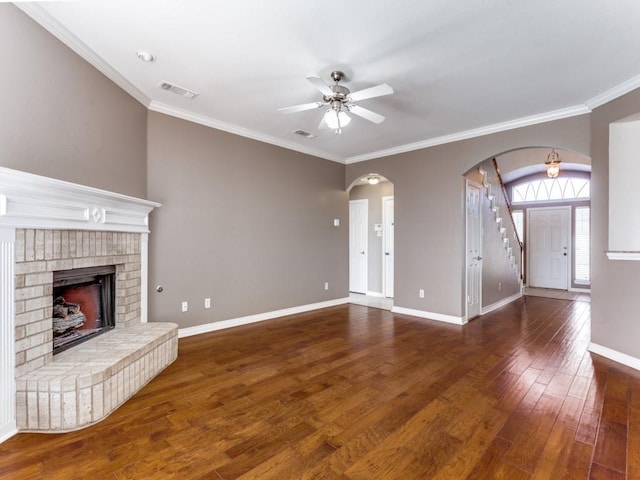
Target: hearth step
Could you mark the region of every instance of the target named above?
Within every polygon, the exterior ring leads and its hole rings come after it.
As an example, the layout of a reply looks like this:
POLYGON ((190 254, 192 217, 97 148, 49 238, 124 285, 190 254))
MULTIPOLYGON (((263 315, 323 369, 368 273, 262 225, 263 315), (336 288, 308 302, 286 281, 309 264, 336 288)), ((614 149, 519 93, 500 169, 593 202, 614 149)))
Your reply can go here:
POLYGON ((93 424, 105 418, 177 358, 178 328, 176 324, 153 322, 115 329, 54 356, 51 362, 16 379, 16 404, 18 430, 25 432, 62 432, 76 430, 93 424))

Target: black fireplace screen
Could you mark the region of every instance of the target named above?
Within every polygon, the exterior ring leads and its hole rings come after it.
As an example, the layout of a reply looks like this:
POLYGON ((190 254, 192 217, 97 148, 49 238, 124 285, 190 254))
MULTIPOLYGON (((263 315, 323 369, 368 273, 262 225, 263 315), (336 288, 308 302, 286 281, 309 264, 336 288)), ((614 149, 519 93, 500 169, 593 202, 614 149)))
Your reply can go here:
POLYGON ((58 353, 86 340, 115 327, 115 266, 102 266, 59 271, 53 273, 53 354, 58 353))

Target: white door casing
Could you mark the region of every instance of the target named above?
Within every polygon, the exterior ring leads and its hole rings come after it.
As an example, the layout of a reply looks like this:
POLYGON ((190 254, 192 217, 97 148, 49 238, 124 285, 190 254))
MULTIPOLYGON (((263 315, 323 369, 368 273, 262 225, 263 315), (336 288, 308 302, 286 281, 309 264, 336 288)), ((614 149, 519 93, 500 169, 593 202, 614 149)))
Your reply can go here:
POLYGON ((535 287, 560 289, 564 290, 568 289, 568 283, 570 267, 570 228, 571 206, 564 207, 553 207, 531 208, 527 210, 528 222, 527 220, 528 286, 535 287))
POLYGON ((394 196, 382 196, 383 208, 383 257, 382 261, 383 269, 383 295, 388 298, 393 298, 394 294, 394 196))
POLYGON ((349 288, 350 292, 366 294, 368 281, 368 257, 367 253, 368 249, 368 200, 367 199, 349 201, 349 288))
POLYGON ((466 290, 467 297, 466 306, 466 318, 469 319, 474 317, 480 315, 481 305, 482 279, 482 193, 482 187, 477 183, 467 180, 466 187, 466 290))

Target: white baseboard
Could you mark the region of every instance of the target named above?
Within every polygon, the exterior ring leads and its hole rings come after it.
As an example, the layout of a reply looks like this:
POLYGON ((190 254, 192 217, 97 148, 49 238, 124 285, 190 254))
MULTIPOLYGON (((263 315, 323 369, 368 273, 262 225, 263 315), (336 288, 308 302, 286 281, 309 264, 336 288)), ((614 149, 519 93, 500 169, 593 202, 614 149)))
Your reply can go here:
POLYGON ((302 313, 318 309, 349 303, 349 298, 338 299, 279 310, 242 317, 190 327, 182 328, 178 330, 178 337, 182 338, 190 336, 249 324, 263 321, 285 316, 302 313))
POLYGON ((5 425, 0 428, 0 443, 4 442, 5 441, 13 436, 18 433, 17 427, 16 426, 14 421, 11 425, 5 425))
POLYGON ((619 363, 628 366, 637 370, 640 370, 640 359, 594 343, 590 343, 588 349, 589 351, 597 354, 619 363))
POLYGON ((480 314, 485 314, 502 307, 522 297, 522 290, 520 292, 485 307, 481 307, 480 314))
POLYGON ((394 313, 404 314, 418 317, 433 320, 454 324, 458 325, 462 325, 466 322, 464 318, 460 317, 443 314, 424 311, 394 306, 391 311, 394 313))
POLYGON ((569 292, 582 293, 589 293, 590 295, 591 291, 590 288, 569 288, 568 290, 569 292))
POLYGON ((374 297, 384 298, 384 294, 380 292, 367 291, 366 294, 367 296, 374 297))

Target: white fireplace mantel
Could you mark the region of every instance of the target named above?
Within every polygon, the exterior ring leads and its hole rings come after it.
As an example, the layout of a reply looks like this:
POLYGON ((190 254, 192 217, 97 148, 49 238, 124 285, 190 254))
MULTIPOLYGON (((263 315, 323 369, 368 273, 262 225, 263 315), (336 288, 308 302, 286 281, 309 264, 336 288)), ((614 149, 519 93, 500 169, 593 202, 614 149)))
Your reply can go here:
POLYGON ((14 279, 15 263, 15 242, 17 229, 43 229, 141 233, 141 322, 146 322, 147 310, 148 215, 159 203, 37 175, 0 167, 0 406, 0 442, 16 433, 15 388, 15 343, 14 328, 15 283, 14 279))
POLYGON ((0 167, 0 227, 27 228, 43 228, 148 233, 148 215, 154 208, 159 207, 159 203, 37 175, 0 167))

